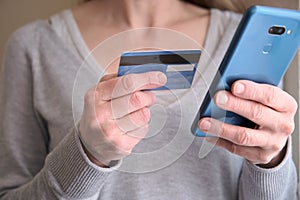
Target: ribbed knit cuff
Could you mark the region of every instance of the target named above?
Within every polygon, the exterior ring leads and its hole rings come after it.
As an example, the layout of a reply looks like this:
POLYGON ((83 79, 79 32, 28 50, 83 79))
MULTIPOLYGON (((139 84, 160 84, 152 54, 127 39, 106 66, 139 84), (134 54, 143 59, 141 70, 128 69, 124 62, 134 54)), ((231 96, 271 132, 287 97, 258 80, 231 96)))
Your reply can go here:
POLYGON ((51 180, 54 180, 50 184, 54 187, 56 192, 60 195, 65 196, 68 198, 77 199, 87 198, 92 196, 99 192, 107 176, 119 166, 119 165, 109 168, 102 168, 95 165, 89 161, 83 150, 78 136, 75 132, 76 130, 66 136, 55 149, 51 152, 47 158, 46 163, 46 167, 51 180))
MULTIPOLYGON (((243 193, 242 195, 244 198, 242 199, 263 200, 268 200, 285 199, 284 196, 287 190, 290 190, 290 192, 293 192, 293 189, 288 187, 293 184, 294 177, 290 177, 295 174, 294 171, 295 171, 292 159, 291 152, 291 139, 289 138, 287 145, 286 154, 282 162, 277 166, 273 168, 262 168, 247 161, 244 162, 243 167, 241 178, 241 185, 243 193)), ((292 196, 293 193, 289 194, 292 196)), ((296 191, 294 191, 295 196, 296 191)), ((297 185, 297 182, 294 183, 297 185)))

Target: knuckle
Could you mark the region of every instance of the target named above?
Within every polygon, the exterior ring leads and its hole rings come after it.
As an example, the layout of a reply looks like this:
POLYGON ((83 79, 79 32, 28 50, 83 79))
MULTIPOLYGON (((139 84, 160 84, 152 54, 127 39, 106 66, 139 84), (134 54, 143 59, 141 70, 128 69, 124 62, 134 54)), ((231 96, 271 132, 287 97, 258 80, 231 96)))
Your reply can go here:
POLYGON ((266 100, 267 104, 273 104, 277 102, 277 99, 278 95, 276 95, 276 90, 277 88, 273 86, 268 86, 268 91, 267 89, 268 95, 264 95, 266 96, 266 100))
POLYGON ((122 80, 122 85, 125 90, 126 91, 128 91, 129 92, 134 90, 134 82, 133 78, 134 79, 133 75, 126 75, 128 76, 124 76, 121 80, 122 80))
POLYGON ((292 107, 292 113, 294 116, 297 111, 298 109, 298 104, 296 100, 292 97, 291 105, 292 107))
POLYGON ((146 125, 141 127, 140 127, 137 129, 133 131, 128 133, 127 135, 128 135, 134 140, 130 142, 134 143, 132 144, 135 145, 141 141, 146 135, 148 131, 148 127, 146 125))
POLYGON ((150 73, 146 73, 146 81, 147 79, 146 83, 148 83, 145 85, 151 85, 153 82, 152 78, 152 74, 150 73))
POLYGON ((156 96, 151 92, 142 92, 145 97, 145 104, 144 102, 145 106, 149 106, 153 105, 156 100, 156 96))
POLYGON ((282 123, 280 124, 280 128, 279 128, 281 132, 285 133, 286 135, 290 135, 294 130, 295 129, 295 125, 294 122, 285 122, 287 123, 282 123))
POLYGON ((219 130, 218 135, 221 137, 225 137, 226 136, 226 132, 225 123, 221 123, 218 129, 219 130))
POLYGON ((141 131, 145 133, 147 133, 149 130, 149 124, 147 124, 143 126, 141 131))
POLYGON ((271 149, 275 151, 276 152, 282 151, 280 150, 282 149, 281 145, 277 144, 273 144, 271 147, 271 149))
POLYGON ((143 96, 142 92, 136 92, 132 94, 130 98, 130 104, 136 107, 139 107, 143 105, 143 96))
POLYGON ((139 119, 143 125, 144 124, 145 124, 149 122, 150 118, 150 112, 149 108, 145 108, 141 109, 138 113, 139 113, 139 119))
POLYGON ((263 151, 259 151, 259 158, 258 158, 261 164, 267 164, 272 160, 272 156, 268 154, 263 151))
POLYGON ((233 111, 237 111, 241 109, 242 108, 241 101, 239 100, 233 100, 234 98, 231 99, 230 97, 227 102, 227 108, 231 108, 233 111))
POLYGON ((262 119, 263 117, 263 106, 259 104, 257 104, 253 107, 252 118, 254 121, 258 121, 262 119))
POLYGON ((147 124, 145 125, 141 128, 140 129, 139 135, 139 139, 141 139, 145 137, 149 130, 149 125, 147 124))
POLYGON ((242 145, 248 145, 250 140, 250 136, 248 131, 246 129, 242 128, 238 133, 237 135, 236 133, 236 140, 237 144, 242 145))
POLYGON ((247 89, 248 95, 248 97, 251 99, 253 99, 257 96, 259 96, 258 93, 259 92, 256 88, 252 87, 254 88, 248 87, 247 86, 248 91, 247 89))
POLYGON ((159 82, 156 76, 153 76, 153 73, 149 72, 151 73, 146 73, 142 75, 145 75, 145 82, 144 86, 147 87, 151 86, 153 84, 159 84, 159 82))

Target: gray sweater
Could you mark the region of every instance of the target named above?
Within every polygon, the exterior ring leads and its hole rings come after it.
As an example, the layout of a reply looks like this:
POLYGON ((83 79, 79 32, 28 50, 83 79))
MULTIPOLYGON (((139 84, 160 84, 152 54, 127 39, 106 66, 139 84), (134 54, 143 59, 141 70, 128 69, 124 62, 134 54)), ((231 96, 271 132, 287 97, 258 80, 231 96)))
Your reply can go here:
POLYGON ((229 12, 213 10, 207 38, 205 44, 206 53, 202 54, 199 66, 200 73, 195 79, 192 89, 196 94, 192 96, 191 90, 167 92, 156 92, 158 103, 151 110, 152 115, 149 136, 135 147, 133 154, 107 168, 100 168, 89 161, 82 148, 76 127, 83 108, 83 97, 87 89, 95 85, 103 73, 103 69, 89 53, 88 49, 84 43, 71 12, 67 10, 52 17, 48 20, 40 20, 25 26, 15 32, 9 40, 6 51, 1 82, 0 103, 0 199, 23 199, 27 200, 42 199, 118 199, 135 200, 174 199, 233 200, 237 199, 256 200, 296 200, 297 179, 296 172, 291 156, 291 145, 289 141, 286 155, 281 164, 271 169, 262 169, 220 148, 210 146, 201 138, 194 138, 190 132, 190 126, 211 80, 227 48, 240 19, 240 15, 229 12))

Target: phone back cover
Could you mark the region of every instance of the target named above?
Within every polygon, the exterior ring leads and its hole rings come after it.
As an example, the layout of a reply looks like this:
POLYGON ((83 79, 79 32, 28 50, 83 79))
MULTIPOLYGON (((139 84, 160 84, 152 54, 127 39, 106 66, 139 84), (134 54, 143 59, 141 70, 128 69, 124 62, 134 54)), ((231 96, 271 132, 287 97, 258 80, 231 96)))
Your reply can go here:
POLYGON ((192 133, 198 136, 207 136, 199 130, 197 126, 199 119, 203 117, 212 117, 220 120, 226 123, 253 128, 255 124, 248 120, 234 113, 225 111, 217 107, 211 100, 216 91, 224 89, 229 91, 233 82, 242 79, 251 80, 260 83, 265 83, 273 85, 278 85, 298 49, 300 38, 300 12, 296 11, 283 9, 260 6, 253 6, 245 14, 237 30, 228 50, 212 83, 192 126, 192 133), (285 27, 285 33, 281 35, 277 35, 269 34, 269 29, 273 26, 278 26, 285 27))

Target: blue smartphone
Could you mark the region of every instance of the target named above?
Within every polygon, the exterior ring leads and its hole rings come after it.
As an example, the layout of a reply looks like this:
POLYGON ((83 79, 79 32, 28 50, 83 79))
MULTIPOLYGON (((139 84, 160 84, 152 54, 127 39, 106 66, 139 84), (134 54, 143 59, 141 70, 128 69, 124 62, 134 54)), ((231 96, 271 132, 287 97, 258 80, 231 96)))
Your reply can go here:
POLYGON ((229 91, 233 82, 241 79, 274 85, 278 85, 281 80, 298 49, 300 41, 300 11, 262 6, 253 6, 246 11, 239 25, 228 49, 222 61, 217 74, 215 76, 191 128, 192 133, 197 136, 205 137, 207 135, 199 130, 197 125, 200 118, 207 117, 211 117, 219 120, 225 123, 251 128, 255 128, 256 124, 251 121, 232 112, 226 111, 221 109, 214 104, 213 95, 220 90, 225 90, 229 91))

